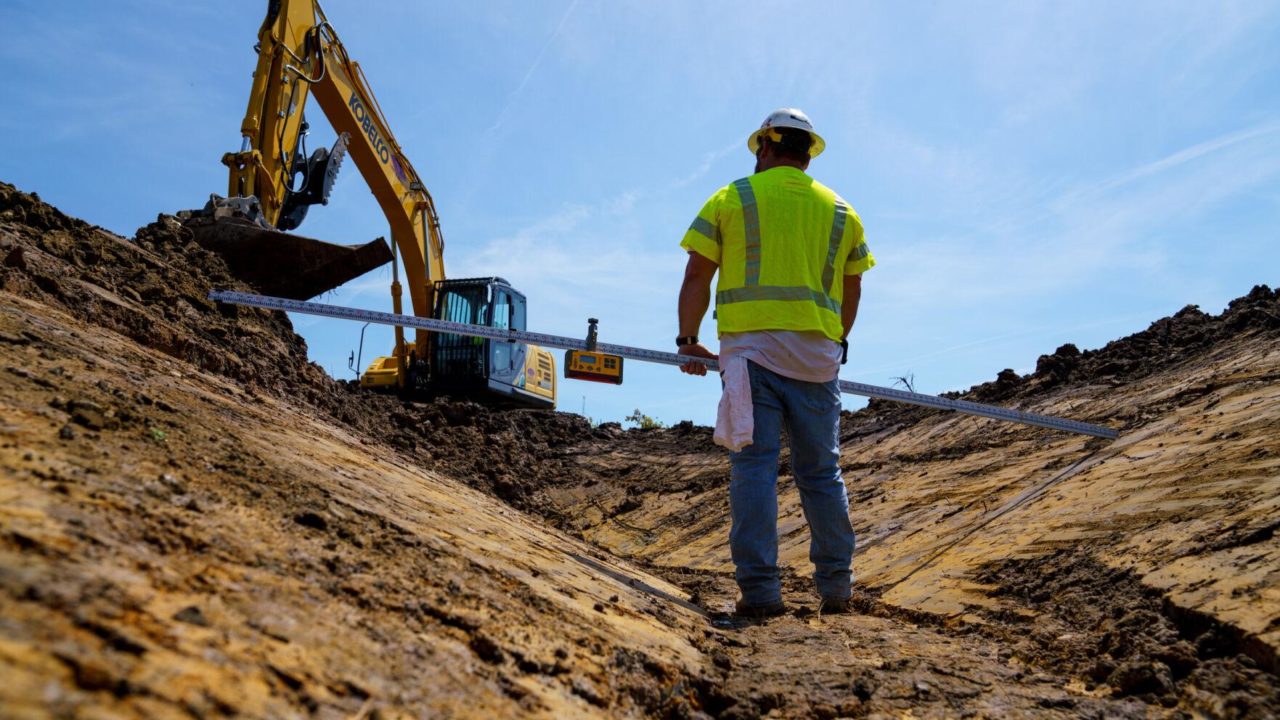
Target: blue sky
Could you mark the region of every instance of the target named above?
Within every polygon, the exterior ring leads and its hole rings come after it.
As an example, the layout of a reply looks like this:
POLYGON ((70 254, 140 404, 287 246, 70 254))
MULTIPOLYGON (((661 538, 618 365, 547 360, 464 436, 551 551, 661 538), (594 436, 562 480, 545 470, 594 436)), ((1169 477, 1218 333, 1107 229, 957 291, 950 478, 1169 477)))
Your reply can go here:
MULTIPOLYGON (((685 259, 676 243, 708 194, 752 170, 744 138, 776 106, 807 110, 829 147, 809 172, 842 194, 859 213, 879 265, 864 278, 864 302, 842 378, 883 385, 911 373, 920 392, 943 392, 991 379, 1003 367, 1030 372, 1038 356, 1066 342, 1093 349, 1192 303, 1214 313, 1255 284, 1280 281, 1280 2, 1013 2, 823 3, 560 0, 540 2, 400 2, 327 2, 327 16, 368 77, 402 147, 428 184, 442 216, 449 276, 503 275, 529 296, 531 330, 580 336, 587 317, 599 317, 604 341, 669 349, 675 334, 675 300, 685 259)), ((237 148, 264 2, 184 3, 136 0, 107 3, 6 0, 1 4, 0 177, 96 224, 127 236, 161 212, 201 206, 210 192, 226 193, 221 153, 237 148)), ((634 363, 622 388, 562 380, 561 409, 615 421, 637 408, 664 421, 711 422, 719 391, 716 381, 634 363)), ((385 220, 352 163, 346 164, 329 207, 314 208, 300 232, 342 243, 388 234, 385 220)), ((343 379, 361 328, 342 322, 294 317, 315 361, 343 379)), ((390 271, 384 267, 326 297, 337 304, 389 310, 390 271)), ((364 358, 390 350, 390 329, 369 328, 364 358)), ((332 133, 313 104, 311 147, 332 141, 332 133)))

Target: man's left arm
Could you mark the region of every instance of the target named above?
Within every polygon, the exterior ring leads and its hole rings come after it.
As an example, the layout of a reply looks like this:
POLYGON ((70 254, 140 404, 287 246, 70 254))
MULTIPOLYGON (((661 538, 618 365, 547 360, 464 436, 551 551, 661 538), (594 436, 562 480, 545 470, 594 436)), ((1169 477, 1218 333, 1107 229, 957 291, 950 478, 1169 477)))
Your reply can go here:
POLYGON ((856 319, 861 295, 861 274, 843 276, 843 295, 841 307, 841 317, 843 328, 842 338, 847 340, 856 319))
POLYGON ((875 266, 876 262, 865 242, 862 224, 856 212, 851 212, 845 227, 850 249, 843 268, 843 291, 841 307, 841 317, 843 329, 842 337, 846 342, 856 319, 861 297, 861 279, 863 273, 875 266))

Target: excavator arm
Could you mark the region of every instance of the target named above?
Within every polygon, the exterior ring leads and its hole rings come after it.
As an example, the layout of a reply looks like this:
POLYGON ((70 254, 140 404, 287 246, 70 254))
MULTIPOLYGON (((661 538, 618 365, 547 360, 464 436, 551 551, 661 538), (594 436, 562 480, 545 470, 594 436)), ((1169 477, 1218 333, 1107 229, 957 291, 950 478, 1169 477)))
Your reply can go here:
MULTIPOLYGON (((230 168, 229 195, 258 199, 263 222, 281 230, 291 230, 301 222, 309 205, 326 202, 344 151, 350 155, 389 221, 393 246, 403 263, 413 314, 425 318, 432 314, 436 281, 444 279, 443 242, 434 202, 409 160, 405 157, 377 103, 358 64, 351 60, 316 0, 271 0, 258 36, 258 62, 242 127, 242 150, 224 155, 223 162, 230 168), (339 138, 333 150, 318 149, 310 158, 300 151, 308 128, 302 111, 312 93, 339 138)), ((392 288, 394 312, 403 313, 398 270, 392 288)), ((402 329, 396 328, 396 357, 407 355, 402 329)), ((426 333, 417 330, 414 346, 416 353, 426 353, 426 333)))
MULTIPOLYGON (((351 60, 317 0, 268 0, 267 14, 258 34, 258 60, 246 113, 241 124, 241 149, 222 157, 229 170, 229 198, 213 197, 203 211, 184 213, 199 243, 222 254, 235 274, 266 294, 303 300, 332 289, 391 260, 393 269, 392 296, 394 313, 404 314, 399 269, 402 262, 413 315, 426 318, 441 312, 465 322, 522 330, 526 321, 524 296, 499 277, 445 281, 442 234, 432 198, 397 142, 358 64, 351 60), (284 232, 300 226, 311 205, 326 203, 340 164, 349 153, 391 226, 391 251, 382 239, 357 248, 334 245, 284 232), (305 145, 308 127, 303 110, 312 95, 339 137, 332 149, 319 148, 308 157, 305 145)), ((393 354, 375 359, 360 380, 365 387, 417 390, 431 385, 452 392, 479 391, 495 401, 529 407, 555 407, 555 364, 548 350, 524 343, 470 339, 416 329, 413 342, 406 342, 403 328, 396 327, 393 354)))

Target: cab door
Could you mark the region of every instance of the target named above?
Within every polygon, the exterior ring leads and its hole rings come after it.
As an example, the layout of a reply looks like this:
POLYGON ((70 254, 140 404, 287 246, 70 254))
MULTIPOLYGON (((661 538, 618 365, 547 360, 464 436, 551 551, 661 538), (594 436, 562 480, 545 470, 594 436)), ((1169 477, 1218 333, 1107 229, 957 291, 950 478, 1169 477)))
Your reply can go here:
MULTIPOLYGON (((466 391, 484 387, 490 342, 481 338, 447 333, 438 333, 433 341, 432 382, 449 392, 466 391)), ((442 287, 438 295, 436 317, 442 320, 461 323, 483 325, 488 322, 490 311, 486 287, 481 284, 455 284, 442 287)))
MULTIPOLYGON (((505 386, 517 386, 519 378, 519 369, 523 364, 525 349, 524 344, 494 339, 489 342, 489 375, 491 388, 497 382, 505 386)), ((516 296, 507 288, 496 287, 493 294, 491 326, 497 329, 507 330, 512 329, 523 330, 523 298, 516 296), (521 312, 517 313, 517 299, 521 312), (520 326, 516 327, 517 319, 520 326)))

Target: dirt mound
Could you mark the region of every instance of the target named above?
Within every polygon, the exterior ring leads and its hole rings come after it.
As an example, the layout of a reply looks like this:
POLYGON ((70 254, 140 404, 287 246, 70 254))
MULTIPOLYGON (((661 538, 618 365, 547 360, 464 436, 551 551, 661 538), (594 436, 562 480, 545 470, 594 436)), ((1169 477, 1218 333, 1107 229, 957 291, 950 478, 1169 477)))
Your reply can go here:
POLYGON ((1100 349, 1081 351, 1073 344, 1064 344, 1051 354, 1039 356, 1034 374, 1020 376, 1010 369, 1003 370, 994 381, 975 386, 965 393, 966 398, 981 402, 995 402, 1041 395, 1061 386, 1080 384, 1104 384, 1114 386, 1138 380, 1175 365, 1233 337, 1248 333, 1280 333, 1280 291, 1259 284, 1244 296, 1231 301, 1226 309, 1218 315, 1208 315, 1194 305, 1189 305, 1171 316, 1154 321, 1148 329, 1109 343, 1100 349))
POLYGON ((389 396, 373 395, 354 384, 339 384, 339 390, 317 403, 336 418, 386 442, 430 466, 485 491, 522 510, 534 512, 553 520, 563 516, 559 508, 546 494, 546 489, 565 484, 581 484, 591 481, 581 468, 568 460, 583 441, 606 436, 608 430, 593 429, 589 422, 580 416, 541 410, 505 410, 488 408, 472 401, 444 397, 422 402, 405 402, 389 396))
POLYGON ((418 403, 361 391, 356 384, 334 380, 307 358, 307 347, 284 313, 217 304, 206 299, 210 289, 253 290, 234 279, 220 256, 201 248, 175 218, 163 214, 129 240, 68 216, 32 195, 0 182, 0 288, 63 309, 80 319, 120 333, 135 341, 256 390, 306 404, 374 438, 378 438, 517 507, 555 518, 558 511, 541 490, 567 482, 584 482, 581 471, 562 461, 566 449, 585 440, 620 432, 616 425, 595 429, 582 417, 555 412, 493 409, 469 401, 443 398, 418 403))
POLYGON ((65 215, 33 194, 22 193, 10 185, 0 182, 0 254, 5 258, 0 269, 0 288, 63 309, 79 319, 121 333, 137 342, 251 387, 310 400, 333 385, 321 368, 307 361, 305 341, 294 333, 286 315, 217 305, 206 298, 213 287, 250 290, 235 281, 220 258, 197 245, 174 217, 161 215, 157 221, 140 229, 132 241, 65 215))
MULTIPOLYGON (((1194 305, 1189 305, 1171 316, 1157 320, 1147 329, 1109 343, 1100 349, 1082 351, 1074 344, 1064 344, 1051 354, 1039 356, 1034 373, 1023 376, 1008 368, 999 372, 994 380, 975 385, 963 392, 943 393, 944 397, 963 399, 982 403, 1007 405, 1011 402, 1036 398, 1061 389, 1091 385, 1119 386, 1136 381, 1177 365, 1231 338, 1251 334, 1280 334, 1280 291, 1258 284, 1247 294, 1231 301, 1223 312, 1217 315, 1206 314, 1194 305)), ((844 416, 842 423, 842 441, 905 427, 942 412, 873 398, 864 409, 844 416)))

